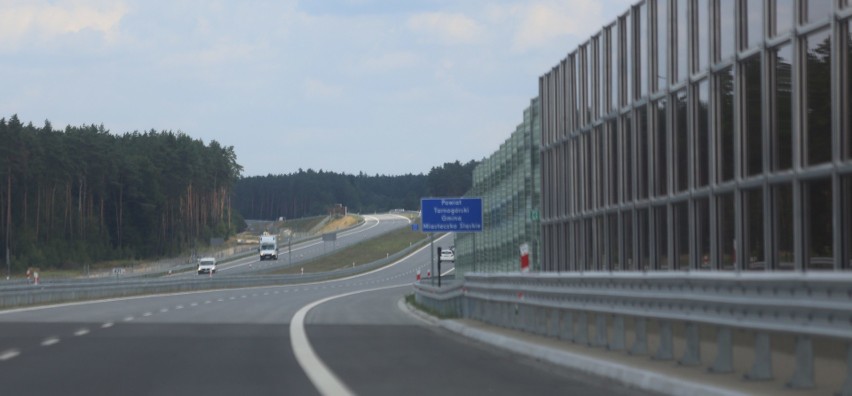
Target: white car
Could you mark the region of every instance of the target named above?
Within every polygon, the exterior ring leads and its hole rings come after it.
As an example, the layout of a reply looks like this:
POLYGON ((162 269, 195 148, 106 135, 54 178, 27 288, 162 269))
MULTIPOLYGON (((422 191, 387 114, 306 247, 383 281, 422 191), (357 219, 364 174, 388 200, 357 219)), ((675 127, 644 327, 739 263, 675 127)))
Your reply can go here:
POLYGON ((198 274, 216 274, 216 262, 215 258, 211 257, 205 257, 200 259, 199 260, 197 270, 198 274))
POLYGON ((442 262, 448 262, 446 261, 454 262, 455 258, 455 256, 453 250, 449 249, 442 249, 440 255, 439 260, 442 262))

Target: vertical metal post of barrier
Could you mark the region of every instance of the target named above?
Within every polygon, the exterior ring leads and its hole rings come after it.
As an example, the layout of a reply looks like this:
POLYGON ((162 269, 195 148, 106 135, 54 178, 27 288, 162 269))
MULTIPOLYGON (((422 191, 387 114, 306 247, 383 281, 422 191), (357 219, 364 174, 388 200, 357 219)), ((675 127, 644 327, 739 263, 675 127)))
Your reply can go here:
POLYGON ((609 350, 617 351, 621 351, 625 349, 625 333, 624 316, 616 314, 613 318, 613 331, 611 339, 608 346, 607 346, 609 350))
POLYGON ((772 379, 772 366, 770 340, 769 334, 762 332, 757 332, 755 335, 755 361, 749 373, 745 374, 745 379, 756 380, 768 380, 772 379))
POLYGON ((587 318, 588 314, 585 312, 579 312, 577 315, 577 328, 574 335, 574 342, 580 344, 584 345, 588 344, 588 322, 587 318))
POLYGON ((846 379, 842 388, 841 389, 839 394, 842 396, 852 396, 852 343, 847 345, 847 357, 846 361, 847 367, 846 379))
MULTIPOLYGON (((435 273, 434 252, 434 233, 430 233, 430 274, 434 274, 435 273)), ((433 278, 431 279, 430 280, 430 284, 434 284, 434 278, 433 278)))
POLYGON ((731 329, 726 327, 719 327, 717 330, 717 354, 713 365, 708 370, 714 373, 728 373, 733 372, 733 358, 732 335, 731 329))
POLYGON ((560 316, 560 334, 559 338, 566 340, 573 340, 573 313, 568 310, 562 310, 560 316))
POLYGON ((596 333, 595 346, 603 348, 607 346, 608 339, 607 334, 607 325, 606 314, 600 313, 595 313, 596 321, 596 333))
POLYGON ((647 353, 647 322, 645 318, 639 317, 635 317, 633 320, 633 324, 635 336, 634 342, 629 353, 632 355, 643 355, 647 353))
POLYGON ((559 310, 556 308, 548 308, 548 328, 547 335, 553 338, 557 338, 559 333, 559 310))
POLYGON ((673 347, 672 324, 669 320, 659 320, 659 348, 653 358, 657 360, 673 360, 673 347))
POLYGON ((695 322, 687 322, 685 325, 685 338, 686 344, 684 354, 678 363, 685 366, 696 366, 701 364, 700 351, 700 339, 699 334, 700 328, 695 322))
POLYGON ((796 389, 809 389, 815 387, 814 376, 814 357, 812 341, 810 336, 806 335, 799 335, 796 337, 795 350, 795 370, 793 376, 786 386, 796 389))

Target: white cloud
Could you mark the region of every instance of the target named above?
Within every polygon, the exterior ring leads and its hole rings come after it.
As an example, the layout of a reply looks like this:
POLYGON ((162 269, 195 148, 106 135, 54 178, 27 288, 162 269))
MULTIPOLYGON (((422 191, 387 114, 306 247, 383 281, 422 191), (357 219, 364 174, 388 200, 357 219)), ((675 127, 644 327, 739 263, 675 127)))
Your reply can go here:
POLYGON ((428 12, 413 15, 408 20, 407 26, 413 31, 423 33, 433 37, 446 44, 471 44, 479 42, 484 35, 484 29, 477 21, 462 14, 457 13, 439 12, 428 12))
POLYGON ((340 98, 343 94, 343 88, 314 78, 308 78, 304 84, 304 93, 307 99, 313 99, 324 100, 329 99, 335 99, 340 98))
POLYGON ((33 36, 41 40, 49 40, 61 35, 77 33, 87 30, 91 30, 99 33, 109 42, 113 41, 118 31, 120 21, 128 13, 128 8, 123 2, 107 1, 98 1, 71 0, 54 2, 36 1, 23 1, 4 5, 0 10, 0 42, 3 47, 15 48, 23 38, 33 36))
MULTIPOLYGON (((612 21, 602 21, 605 8, 614 5, 598 0, 543 0, 544 1, 518 3, 513 5, 499 5, 490 7, 487 12, 491 24, 507 24, 512 26, 511 39, 511 49, 521 52, 552 46, 555 42, 569 38, 584 38, 590 36, 602 28, 604 24, 612 21)), ((627 6, 617 5, 618 9, 626 11, 627 6)))
POLYGON ((360 64, 362 70, 368 72, 387 72, 402 69, 416 65, 420 61, 420 57, 416 53, 408 51, 400 51, 396 52, 390 52, 381 54, 376 56, 368 57, 362 60, 360 64))

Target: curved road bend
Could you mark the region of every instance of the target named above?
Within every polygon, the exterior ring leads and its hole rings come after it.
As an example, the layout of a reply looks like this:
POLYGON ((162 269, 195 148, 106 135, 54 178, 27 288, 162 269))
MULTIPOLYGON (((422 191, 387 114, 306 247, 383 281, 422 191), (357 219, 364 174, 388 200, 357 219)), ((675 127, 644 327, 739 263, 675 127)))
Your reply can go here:
MULTIPOLYGON (((575 374, 555 372, 525 358, 474 343, 423 322, 398 309, 401 297, 410 293, 416 270, 429 268, 430 250, 422 249, 392 266, 353 278, 310 284, 225 290, 142 297, 37 308, 0 311, 0 395, 81 395, 104 394, 139 395, 242 395, 321 394, 311 380, 318 373, 315 365, 299 362, 293 348, 304 350, 306 345, 291 340, 291 332, 299 327, 293 316, 310 303, 348 293, 357 293, 328 300, 302 313, 304 335, 308 348, 344 389, 361 395, 440 394, 612 394, 633 395, 637 393, 575 374)), ((437 243, 449 245, 449 238, 437 243)))
MULTIPOLYGON (((336 242, 325 242, 321 240, 312 240, 293 244, 291 250, 292 256, 288 257, 288 252, 286 240, 279 241, 279 260, 270 260, 260 261, 256 254, 219 265, 217 275, 226 275, 243 274, 270 269, 287 265, 290 259, 295 264, 312 259, 327 253, 337 250, 371 239, 395 229, 410 225, 410 220, 402 216, 391 214, 376 214, 372 215, 364 215, 365 222, 350 230, 338 233, 336 242)), ((179 277, 198 277, 197 273, 193 271, 167 276, 171 278, 179 277)))

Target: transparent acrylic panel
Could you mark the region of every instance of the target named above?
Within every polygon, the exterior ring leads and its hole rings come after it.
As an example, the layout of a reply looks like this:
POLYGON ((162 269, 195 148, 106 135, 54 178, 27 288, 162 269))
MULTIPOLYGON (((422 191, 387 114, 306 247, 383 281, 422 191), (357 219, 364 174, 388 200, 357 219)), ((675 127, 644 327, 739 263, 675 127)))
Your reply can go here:
POLYGON ((734 177, 735 162, 734 141, 735 137, 734 130, 734 72, 733 68, 727 68, 717 73, 716 83, 718 86, 719 115, 716 132, 718 145, 717 150, 717 155, 719 178, 720 182, 731 181, 734 177))
POLYGON ((624 243, 624 262, 626 263, 625 270, 629 271, 633 271, 637 270, 636 261, 633 254, 634 250, 633 235, 633 211, 624 211, 622 214, 622 221, 623 227, 622 232, 622 236, 624 243))
POLYGON ((688 0, 678 0, 676 4, 675 16, 676 38, 675 56, 676 62, 676 81, 684 81, 688 76, 688 4, 688 0))
POLYGON ((586 49, 586 56, 585 54, 586 62, 586 102, 587 112, 586 119, 587 123, 591 123, 597 116, 597 113, 595 107, 596 100, 595 95, 595 85, 596 79, 594 63, 595 55, 595 46, 596 40, 592 40, 586 49))
POLYGON ((832 183, 830 178, 821 180, 809 181, 803 184, 805 221, 807 227, 806 236, 808 253, 806 256, 808 270, 829 270, 833 269, 834 250, 833 245, 833 221, 832 198, 832 183))
POLYGON ((758 45, 763 39, 763 0, 747 0, 744 5, 746 9, 745 14, 746 19, 744 28, 746 39, 745 43, 747 48, 748 48, 758 45))
POLYGON ((789 32, 793 25, 794 19, 793 11, 794 9, 794 0, 775 0, 775 7, 774 24, 775 22, 774 32, 776 36, 789 32))
POLYGON ((716 33, 719 38, 719 44, 720 50, 719 59, 726 59, 732 57, 736 51, 735 44, 736 19, 735 16, 735 6, 738 0, 719 0, 719 21, 718 23, 719 29, 716 33))
POLYGON ((709 65, 710 42, 709 27, 710 21, 709 4, 709 0, 695 0, 694 5, 695 9, 696 26, 693 26, 697 32, 697 52, 696 56, 697 66, 695 71, 704 70, 709 65))
POLYGON ((605 270, 609 257, 609 248, 608 250, 605 243, 606 219, 605 215, 600 215, 595 218, 596 229, 595 234, 595 244, 598 258, 596 270, 605 270))
POLYGON ((593 193, 596 188, 595 186, 598 182, 594 176, 594 166, 595 162, 593 156, 594 152, 593 148, 592 139, 593 135, 586 135, 584 143, 585 156, 585 180, 584 180, 586 195, 586 210, 594 209, 594 199, 595 195, 593 193))
POLYGON ((583 68, 582 55, 581 56, 582 51, 578 50, 572 58, 573 60, 573 86, 572 90, 573 96, 573 110, 575 117, 574 128, 578 129, 585 125, 586 120, 583 118, 584 112, 584 96, 583 85, 584 80, 582 72, 583 68))
POLYGON ((687 201, 674 204, 674 225, 675 229, 673 231, 676 262, 676 269, 683 270, 689 269, 689 237, 690 233, 688 212, 689 213, 687 201))
POLYGON ((636 110, 637 124, 637 140, 636 144, 637 148, 637 189, 638 199, 648 199, 648 178, 649 172, 648 149, 648 139, 649 141, 647 106, 641 106, 636 110))
POLYGON ((634 179, 633 172, 636 165, 634 161, 634 142, 632 124, 632 118, 629 112, 622 117, 622 136, 621 138, 624 150, 623 151, 623 164, 622 164, 624 183, 623 187, 624 191, 625 202, 631 202, 634 198, 633 192, 634 190, 634 179))
POLYGON ((774 93, 775 105, 774 145, 774 150, 772 162, 774 170, 786 170, 792 168, 793 156, 792 125, 792 54, 792 47, 789 43, 772 52, 775 56, 775 70, 774 93))
POLYGON ((803 23, 810 23, 823 20, 831 14, 832 10, 832 1, 826 0, 801 0, 806 3, 805 5, 805 13, 803 23))
POLYGON ((830 54, 831 40, 830 30, 826 29, 807 36, 805 43, 807 48, 805 81, 807 124, 806 130, 807 154, 807 164, 812 165, 831 161, 831 58, 830 54))
POLYGON ((657 38, 656 43, 657 58, 656 73, 657 89, 664 89, 668 84, 667 74, 668 70, 668 60, 667 56, 669 51, 668 36, 669 38, 669 27, 668 8, 669 0, 657 0, 656 5, 656 26, 652 26, 656 29, 657 38))
POLYGON ((667 208, 664 206, 654 208, 655 218, 655 225, 656 229, 655 236, 656 249, 658 258, 656 270, 671 270, 670 261, 668 255, 668 220, 667 208))
POLYGON ((648 7, 647 3, 643 3, 638 8, 638 19, 637 24, 639 37, 637 38, 638 46, 637 50, 638 64, 636 70, 639 91, 637 97, 641 97, 647 95, 648 91, 648 62, 649 58, 648 45, 649 40, 648 29, 648 7))
POLYGON ((744 106, 745 116, 745 125, 744 138, 746 156, 744 165, 745 165, 745 175, 753 175, 762 172, 762 155, 763 151, 762 140, 762 114, 761 107, 762 103, 761 80, 761 57, 757 55, 744 60, 742 69, 744 73, 743 83, 745 88, 744 106))
POLYGON ((609 270, 619 270, 622 268, 621 263, 620 244, 619 231, 618 216, 615 212, 609 215, 608 223, 610 252, 611 261, 609 270))
POLYGON ((688 186, 689 159, 688 156, 688 135, 689 131, 687 119, 687 99, 686 90, 681 90, 675 96, 675 128, 673 136, 673 146, 674 150, 673 155, 675 169, 673 169, 675 176, 675 192, 687 190, 688 186))
POLYGON ((734 197, 733 193, 727 193, 719 196, 718 201, 717 227, 719 231, 719 240, 717 244, 719 251, 717 255, 719 259, 720 269, 725 270, 731 270, 735 269, 736 255, 734 243, 736 237, 735 232, 735 214, 734 197))
POLYGON ((852 175, 847 175, 842 177, 841 181, 843 188, 841 200, 844 204, 842 206, 843 225, 842 227, 845 231, 846 238, 843 244, 846 259, 841 266, 843 270, 847 270, 852 269, 852 203, 852 179, 852 175))
POLYGON ((765 241, 764 236, 764 215, 763 192, 760 188, 744 191, 744 198, 745 202, 744 207, 746 211, 744 218, 746 222, 745 227, 746 251, 744 255, 745 270, 766 270, 764 245, 765 241))
POLYGON ((625 67, 625 71, 624 75, 625 81, 625 96, 622 102, 622 106, 629 104, 632 101, 634 93, 633 89, 634 83, 634 75, 636 71, 634 67, 634 48, 633 25, 631 16, 626 17, 621 19, 623 29, 624 45, 624 51, 623 56, 625 67))
POLYGON ((620 140, 618 132, 617 122, 614 119, 608 122, 608 151, 609 164, 610 200, 611 204, 616 204, 620 203, 620 190, 621 180, 619 175, 619 171, 621 162, 618 153, 618 143, 620 140))
POLYGON ((649 221, 649 209, 638 209, 637 212, 638 240, 638 269, 641 271, 646 271, 651 270, 650 254, 649 221))
POLYGON ((695 145, 695 160, 694 164, 697 170, 696 177, 696 187, 701 187, 706 186, 709 182, 709 149, 710 145, 709 136, 709 82, 705 79, 697 84, 696 122, 695 145))
POLYGON ((710 214, 709 201, 707 198, 695 199, 695 218, 696 222, 695 229, 697 236, 697 250, 699 260, 696 267, 702 270, 710 270, 712 267, 710 260, 710 255, 711 251, 710 246, 711 237, 710 228, 710 214))
POLYGON ((598 101, 598 110, 600 115, 603 116, 608 113, 607 90, 607 82, 609 74, 607 74, 607 51, 606 42, 608 36, 602 32, 599 34, 599 43, 597 49, 597 68, 598 88, 596 93, 598 101))
POLYGON ((654 109, 657 113, 656 122, 655 151, 654 155, 655 165, 655 174, 656 196, 664 196, 668 194, 668 164, 667 159, 669 151, 667 147, 668 136, 667 135, 666 98, 655 102, 654 109))
POLYGON ((606 167, 605 156, 606 151, 604 129, 601 125, 594 129, 595 142, 594 151, 594 158, 596 166, 596 177, 592 179, 593 185, 595 188, 597 198, 596 203, 598 209, 606 205, 606 201, 604 195, 605 165, 606 167))
POLYGON ((619 48, 620 42, 618 26, 614 24, 609 30, 611 39, 610 48, 610 61, 611 63, 609 85, 610 83, 610 102, 613 110, 617 110, 619 107, 619 87, 621 72, 621 58, 619 55, 619 48))

